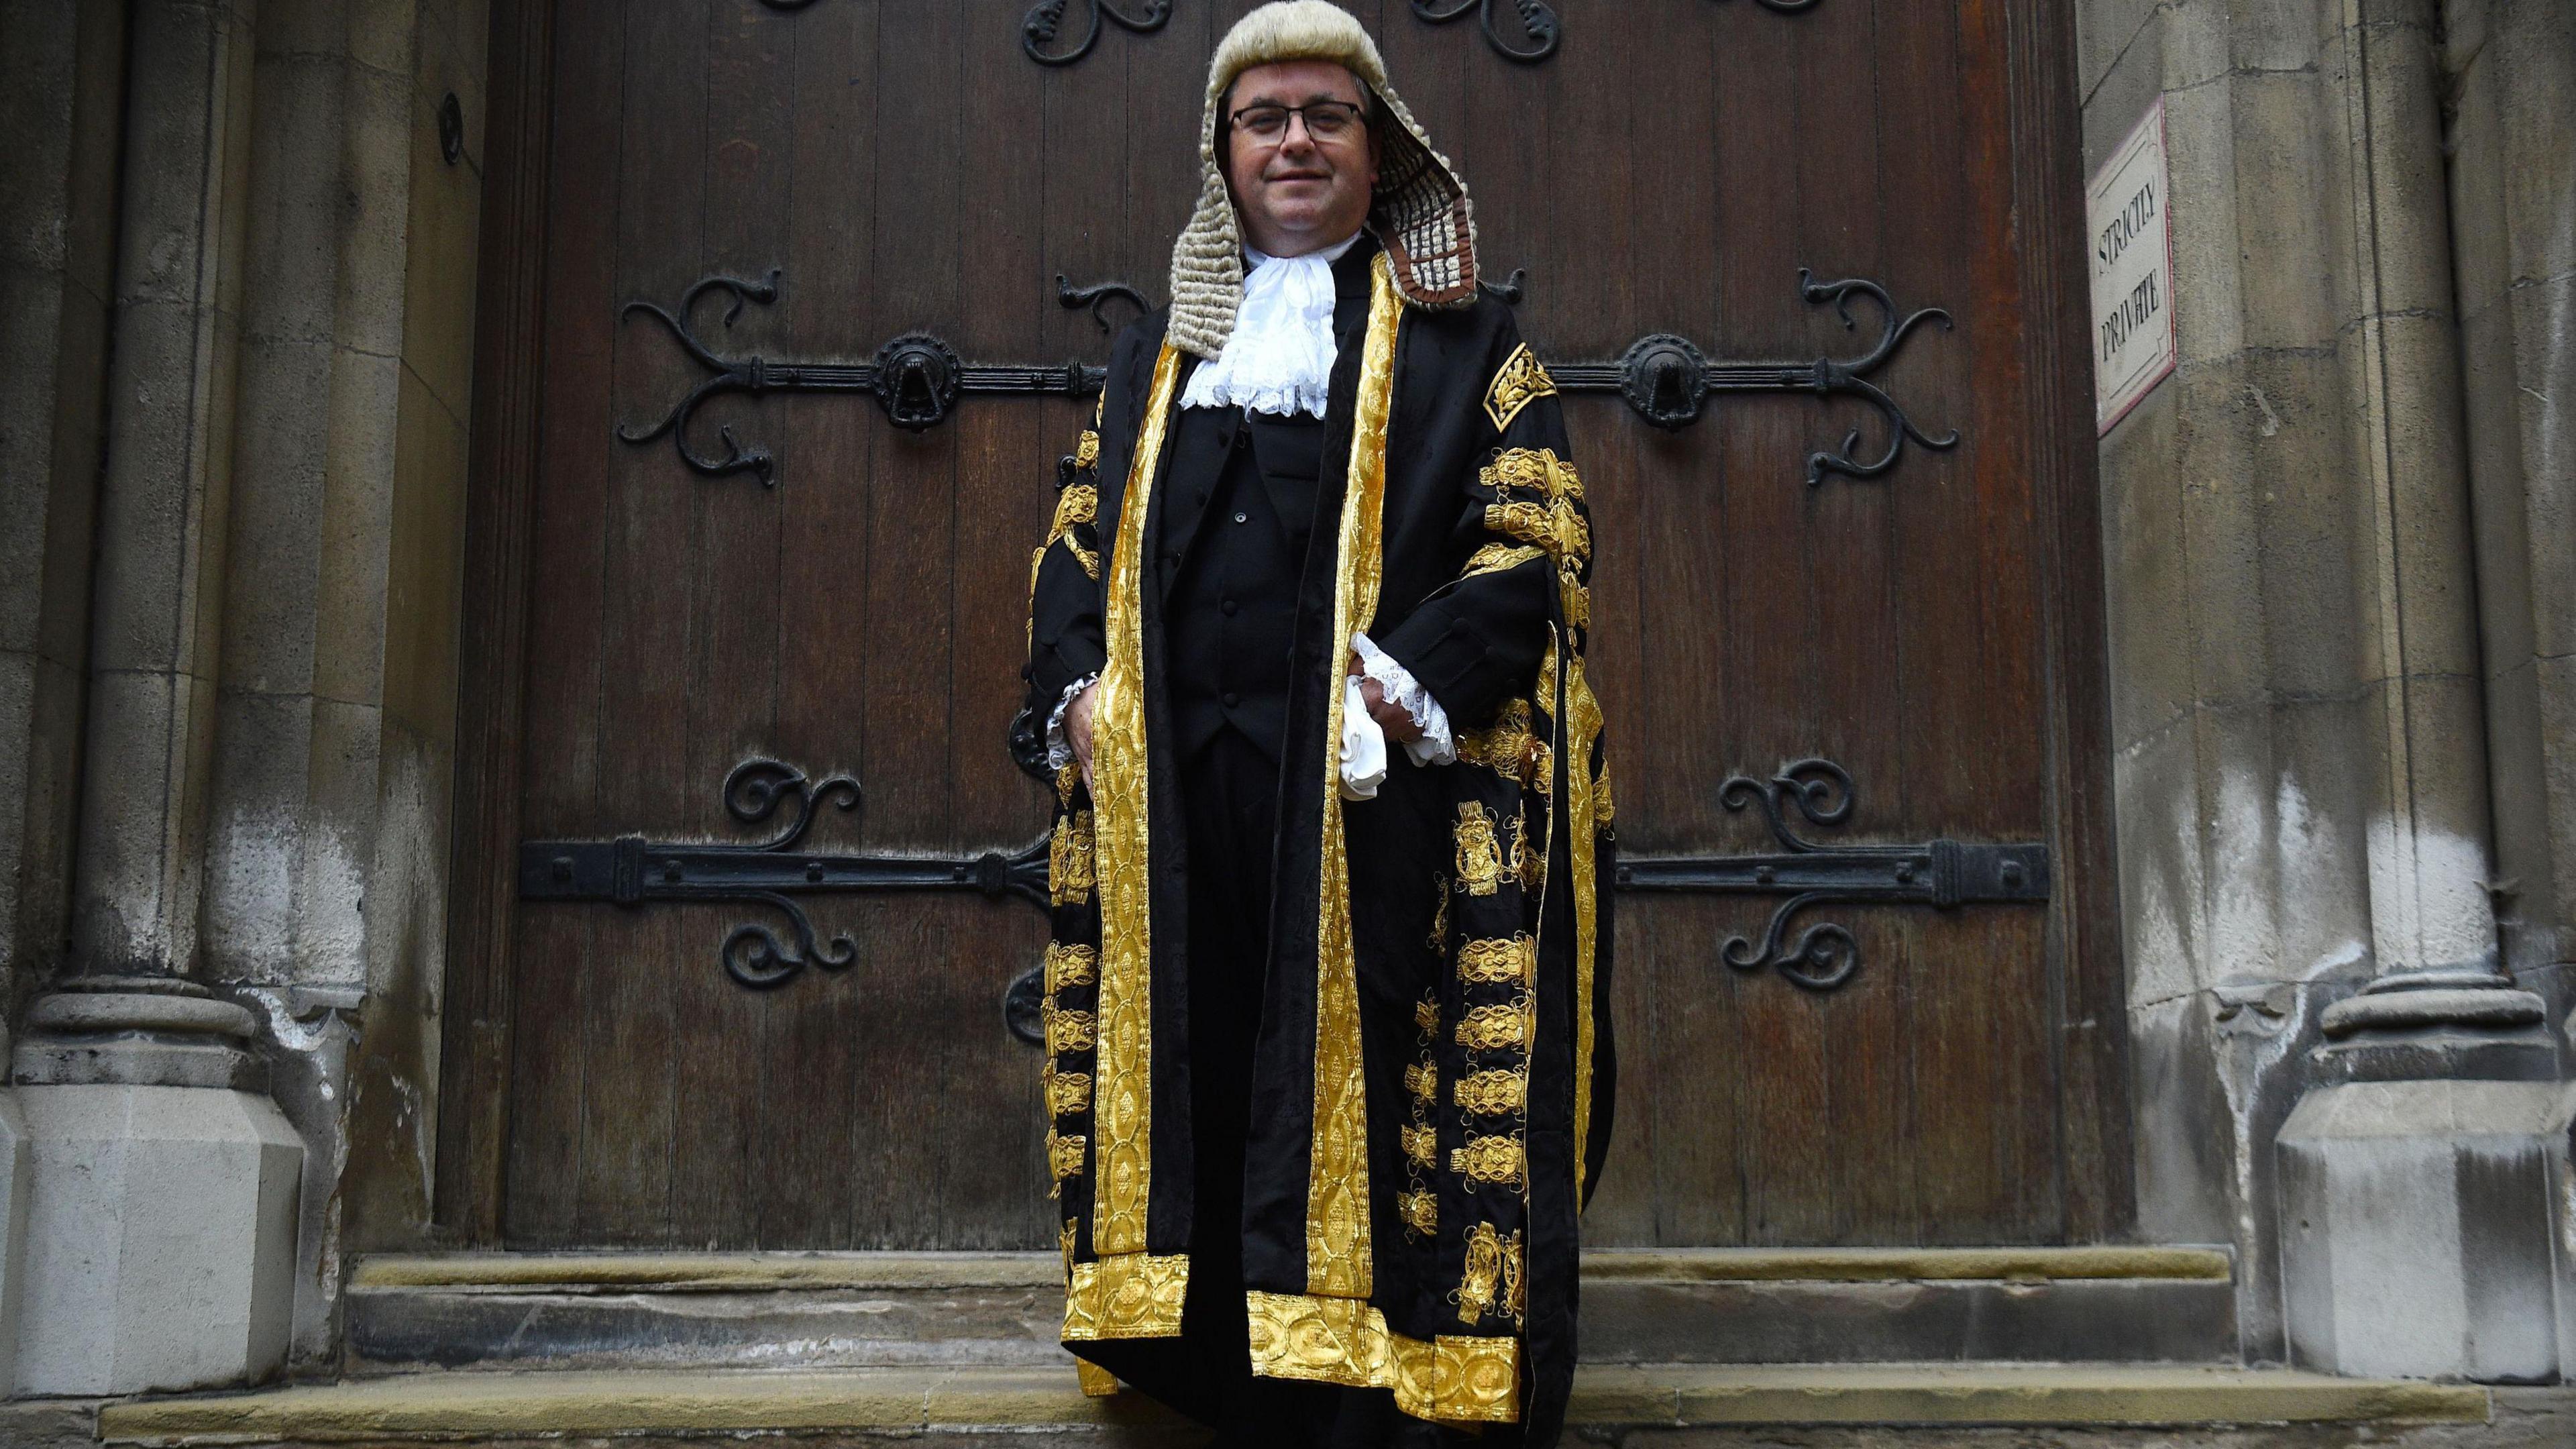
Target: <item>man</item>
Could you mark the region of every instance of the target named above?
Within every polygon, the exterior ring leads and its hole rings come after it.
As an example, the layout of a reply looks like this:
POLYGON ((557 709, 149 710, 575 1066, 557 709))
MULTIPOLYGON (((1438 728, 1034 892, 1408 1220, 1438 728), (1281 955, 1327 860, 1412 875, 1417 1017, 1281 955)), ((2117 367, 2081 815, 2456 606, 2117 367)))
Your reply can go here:
POLYGON ((1325 0, 1260 7, 1218 47, 1206 99, 1201 203, 1173 252, 1172 302, 1118 339, 1094 428, 1080 438, 1032 583, 1030 701, 1059 769, 1047 1010, 1049 1142, 1069 1277, 1064 1336, 1097 1387, 1108 1372, 1214 1426, 1224 1444, 1554 1443, 1572 1373, 1579 1205, 1597 1179, 1609 1128, 1610 789, 1582 653, 1589 624, 1590 525, 1550 380, 1479 285, 1467 193, 1395 94, 1367 33, 1325 0))

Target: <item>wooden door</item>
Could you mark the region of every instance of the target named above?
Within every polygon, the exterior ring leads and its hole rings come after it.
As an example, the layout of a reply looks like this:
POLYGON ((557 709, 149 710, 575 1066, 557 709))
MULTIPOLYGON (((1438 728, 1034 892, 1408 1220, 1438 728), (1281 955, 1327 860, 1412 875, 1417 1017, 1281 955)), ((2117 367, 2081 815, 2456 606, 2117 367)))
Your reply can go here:
MULTIPOLYGON (((1194 135, 1206 55, 1250 0, 1177 0, 1159 30, 1108 22, 1077 61, 1036 64, 1016 2, 504 0, 497 19, 458 861, 440 1215, 472 1239, 524 1246, 1029 1249, 1050 1243, 1036 1053, 1007 1029, 1004 994, 1037 960, 1044 918, 1008 892, 1048 800, 1008 759, 1028 560, 1107 339, 1093 309, 1063 306, 1058 283, 1129 282, 1154 301, 1195 189, 1194 135), (662 435, 652 425, 725 368, 739 386, 662 435)), ((1521 326, 1564 383, 1599 534, 1596 648, 1632 882, 1619 935, 1620 1125, 1590 1231, 1595 1244, 2046 1242, 2116 1234, 2127 1218, 2118 971, 2108 910, 2097 603, 2066 26, 2046 0, 1821 0, 1802 12, 1721 0, 1563 0, 1556 52, 1526 63, 1402 0, 1353 0, 1413 107, 1474 191, 1489 273, 1527 269, 1521 326), (1782 829, 1823 846, 1919 847, 1853 870, 1953 870, 2030 869, 2006 903, 1817 903, 1784 920, 1781 942, 1850 943, 1790 972, 1724 964, 1755 949, 1802 862, 1762 818, 1764 783, 1806 760, 1831 760, 1855 786, 1848 815, 1785 813, 1782 829), (1818 359, 1862 359, 1883 330, 1869 292, 1803 293, 1799 271, 1878 284, 1899 308, 1945 307, 1863 372, 1921 432, 1878 472, 1891 421, 1818 359), (1695 424, 1650 422, 1697 400, 1695 424)), ((1092 8, 1073 0, 1051 48, 1072 51, 1092 8)))

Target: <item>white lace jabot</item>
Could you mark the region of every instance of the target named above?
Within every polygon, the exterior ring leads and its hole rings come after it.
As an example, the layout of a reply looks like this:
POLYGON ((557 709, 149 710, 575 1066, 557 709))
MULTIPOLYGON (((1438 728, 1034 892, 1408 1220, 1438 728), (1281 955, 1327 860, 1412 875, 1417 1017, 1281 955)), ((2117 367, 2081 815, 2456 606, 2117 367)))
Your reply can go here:
POLYGON ((1284 415, 1302 412, 1321 418, 1327 411, 1330 375, 1337 351, 1333 328, 1336 291, 1331 266, 1359 240, 1357 234, 1335 246, 1292 258, 1277 258, 1247 247, 1248 272, 1236 325, 1219 358, 1195 369, 1182 398, 1184 407, 1242 406, 1246 411, 1284 415))

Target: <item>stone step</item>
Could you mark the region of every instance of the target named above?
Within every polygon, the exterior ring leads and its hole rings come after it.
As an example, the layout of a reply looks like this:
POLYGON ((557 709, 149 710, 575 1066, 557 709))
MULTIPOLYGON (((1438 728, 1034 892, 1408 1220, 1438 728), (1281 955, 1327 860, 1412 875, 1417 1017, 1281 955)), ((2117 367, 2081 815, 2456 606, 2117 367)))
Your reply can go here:
MULTIPOLYGON (((764 1434, 905 1438, 916 1445, 1009 1432, 1022 1449, 1075 1445, 1143 1449, 1197 1442, 1201 1435, 1136 1393, 1085 1399, 1071 1371, 1000 1367, 909 1368, 773 1373, 711 1370, 400 1375, 335 1384, 105 1404, 98 1413, 102 1441, 133 1445, 385 1443, 432 1439, 470 1443, 616 1434, 623 1449, 647 1449, 657 1442, 764 1434)), ((2295 1372, 2163 1367, 1960 1365, 1703 1366, 1590 1366, 1577 1379, 1568 1442, 1601 1441, 1634 1431, 1752 1426, 2075 1427, 2157 1426, 2485 1424, 2492 1410, 2488 1390, 2472 1386, 2351 1380, 2295 1372)))
MULTIPOLYGON (((829 1368, 918 1365, 1065 1366, 1055 1335, 1062 1305, 1059 1262, 1048 1253, 632 1254, 379 1255, 358 1263, 347 1299, 347 1371, 358 1376, 424 1369, 829 1368)), ((1596 1363, 1790 1363, 1964 1361, 2227 1363, 2237 1356, 2230 1255, 2219 1249, 2117 1246, 2051 1249, 1849 1249, 1600 1251, 1585 1256, 1582 1355, 1596 1363)))

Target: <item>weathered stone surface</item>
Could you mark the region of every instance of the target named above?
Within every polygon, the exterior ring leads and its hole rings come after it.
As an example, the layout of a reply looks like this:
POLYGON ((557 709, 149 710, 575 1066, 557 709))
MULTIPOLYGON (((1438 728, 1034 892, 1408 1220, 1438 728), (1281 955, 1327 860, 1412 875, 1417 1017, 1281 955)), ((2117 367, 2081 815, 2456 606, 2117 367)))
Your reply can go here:
POLYGON ((2311 1091, 2279 1134, 2281 1238, 2289 1341, 2297 1363, 2333 1372, 2463 1378, 2487 1382, 2549 1382, 2563 1371, 2558 1323, 2576 1279, 2558 1246, 2569 1121, 2576 1116, 2576 1089, 2549 1082, 2431 1081, 2350 1083, 2311 1091))
POLYGON ((284 1120, 263 1097, 170 1086, 28 1086, 17 1093, 28 1129, 32 1175, 17 1391, 37 1395, 100 1395, 241 1383, 275 1370, 285 1350, 292 1290, 293 1210, 303 1150, 284 1120))
MULTIPOLYGON (((835 1374, 534 1374, 430 1375, 240 1395, 111 1404, 101 1410, 101 1435, 108 1443, 166 1443, 221 1436, 233 1442, 347 1442, 430 1435, 504 1442, 514 1437, 835 1430, 1012 1432, 1015 1437, 1054 1429, 1169 1428, 1174 1416, 1134 1394, 1086 1400, 1067 1369, 858 1370, 835 1374)), ((1640 1428, 1716 1425, 2179 1425, 2246 1422, 2368 1424, 2487 1421, 2489 1396, 2481 1389, 2222 1370, 1970 1366, 1908 1368, 1600 1368, 1578 1374, 1569 1418, 1590 1438, 1640 1428)))

